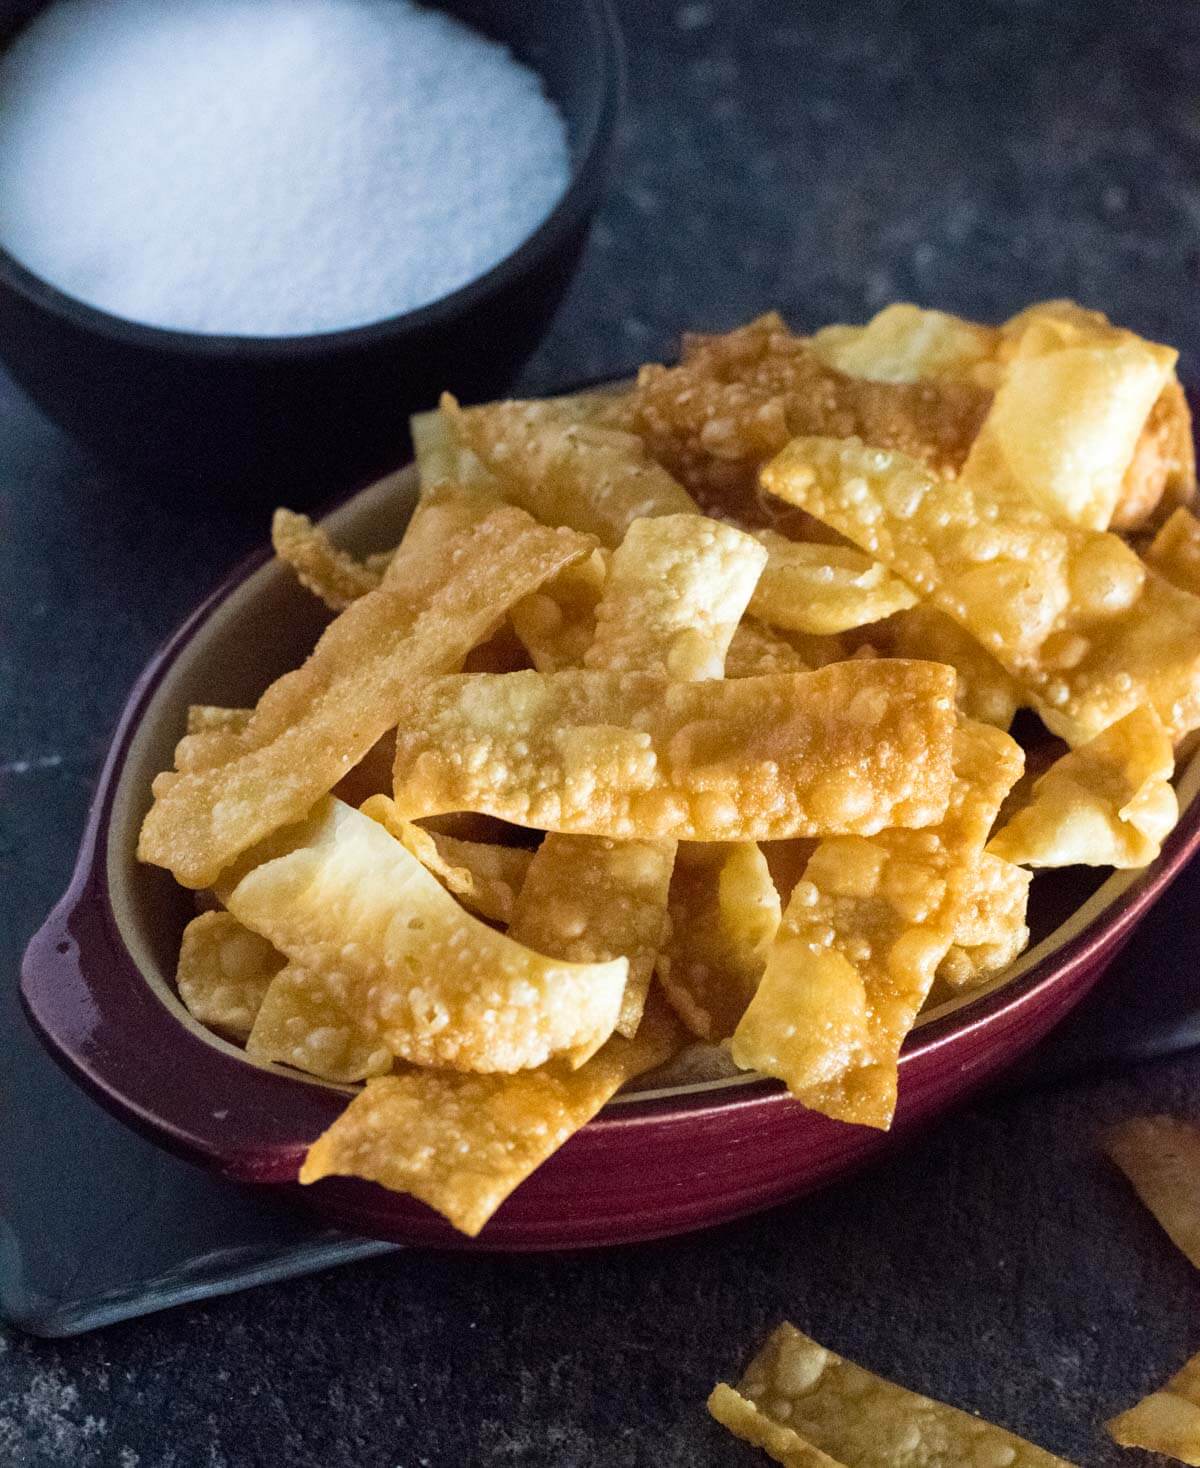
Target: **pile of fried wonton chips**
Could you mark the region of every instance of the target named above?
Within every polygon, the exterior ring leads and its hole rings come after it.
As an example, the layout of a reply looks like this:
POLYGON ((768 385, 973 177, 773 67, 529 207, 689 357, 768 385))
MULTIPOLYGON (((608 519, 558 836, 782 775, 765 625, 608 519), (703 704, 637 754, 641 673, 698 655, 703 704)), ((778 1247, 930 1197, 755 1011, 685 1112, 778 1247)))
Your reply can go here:
POLYGON ((1187 507, 1196 487, 1189 415, 1175 372, 1176 353, 1059 301, 990 328, 905 305, 801 339, 770 315, 725 336, 686 338, 680 366, 646 366, 630 391, 462 409, 452 398, 414 422, 421 496, 401 545, 360 562, 298 514, 276 512, 277 553, 335 614, 307 661, 266 688, 254 709, 195 707, 143 825, 138 854, 205 895, 181 942, 178 992, 197 1021, 245 1044, 248 1055, 361 1089, 308 1154, 301 1179, 352 1173, 417 1196, 473 1235, 513 1189, 621 1088, 698 1044, 721 1048, 727 1063, 782 1079, 801 1104, 848 1122, 886 1128, 894 1115, 899 1049, 922 1008, 994 979, 1024 948, 1030 871, 1076 863, 1132 868, 1153 860, 1177 817, 1173 751, 1200 722, 1200 524, 1187 507), (1007 731, 1019 709, 1030 730, 1030 762, 1007 731))

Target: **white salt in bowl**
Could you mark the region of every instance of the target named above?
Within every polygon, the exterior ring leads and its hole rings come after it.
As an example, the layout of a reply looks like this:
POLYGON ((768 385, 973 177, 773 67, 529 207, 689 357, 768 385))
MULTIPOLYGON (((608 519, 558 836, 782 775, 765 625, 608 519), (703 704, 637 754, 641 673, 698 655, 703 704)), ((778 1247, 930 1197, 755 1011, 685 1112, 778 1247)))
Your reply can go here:
MULTIPOLYGON (((0 248, 0 359, 43 411, 101 460, 172 486, 180 481, 237 497, 277 491, 339 493, 404 459, 408 413, 430 406, 444 388, 469 401, 501 395, 540 340, 572 275, 606 184, 615 143, 623 74, 620 40, 608 0, 441 0, 436 6, 508 47, 516 58, 536 71, 566 124, 571 174, 566 190, 533 234, 486 272, 431 304, 368 325, 292 336, 220 335, 142 325, 96 308, 61 291, 0 248)), ((7 45, 46 0, 0 0, 0 45, 7 45)))

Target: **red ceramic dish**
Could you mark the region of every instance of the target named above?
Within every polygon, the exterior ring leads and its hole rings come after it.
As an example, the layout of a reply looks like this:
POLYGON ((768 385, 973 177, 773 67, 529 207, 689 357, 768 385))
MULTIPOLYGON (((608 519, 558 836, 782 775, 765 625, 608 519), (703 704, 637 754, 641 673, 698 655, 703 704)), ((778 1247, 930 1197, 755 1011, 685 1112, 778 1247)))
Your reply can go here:
MULTIPOLYGON (((799 1107, 778 1084, 750 1076, 676 1086, 619 1097, 506 1202, 476 1241, 466 1240, 423 1204, 356 1180, 330 1179, 303 1190, 294 1182, 306 1147, 341 1111, 346 1093, 277 1066, 257 1063, 191 1021, 171 985, 180 930, 195 908, 167 872, 138 865, 133 854, 153 772, 169 766, 188 702, 244 704, 310 647, 323 621, 318 608, 263 552, 199 608, 150 663, 130 697, 99 782, 71 887, 27 949, 21 991, 31 1021, 55 1058, 109 1110, 157 1142, 234 1180, 288 1188, 327 1219, 358 1233, 410 1243, 516 1250, 602 1245, 674 1234, 741 1216, 811 1190, 866 1162, 962 1099, 1027 1050, 1082 998, 1200 843, 1200 755, 1194 756, 1180 776, 1182 819, 1151 869, 1110 876, 1037 941, 1015 966, 988 990, 923 1018, 900 1058, 900 1107, 891 1133, 836 1123, 799 1107), (239 662, 222 656, 237 646, 239 662)), ((363 552, 396 542, 408 513, 415 481, 408 469, 352 498, 327 521, 336 538, 363 552)))

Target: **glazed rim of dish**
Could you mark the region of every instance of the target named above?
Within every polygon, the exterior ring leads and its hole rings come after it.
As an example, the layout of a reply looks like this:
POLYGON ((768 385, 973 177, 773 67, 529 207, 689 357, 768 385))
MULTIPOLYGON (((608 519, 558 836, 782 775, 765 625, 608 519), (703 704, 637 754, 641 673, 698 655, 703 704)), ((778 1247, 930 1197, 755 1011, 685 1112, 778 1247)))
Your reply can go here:
MULTIPOLYGON (((188 703, 252 702, 268 680, 294 666, 307 653, 325 621, 325 613, 289 570, 264 551, 256 552, 167 642, 157 676, 146 688, 134 727, 116 770, 104 857, 112 916, 118 935, 151 991, 179 1023, 209 1046, 249 1066, 326 1090, 351 1094, 359 1088, 337 1085, 275 1063, 259 1060, 194 1020, 179 999, 173 977, 180 925, 161 921, 163 906, 186 910, 190 896, 167 872, 139 864, 134 855, 154 773, 169 767, 188 703), (222 658, 221 648, 246 646, 243 633, 266 626, 277 636, 252 667, 222 658)), ((1112 872, 1067 918, 986 983, 920 1014, 911 1034, 957 1015, 967 1020, 991 997, 1039 969, 1078 941, 1135 886, 1167 861, 1165 855, 1149 868, 1112 872)), ((337 542, 361 554, 397 543, 416 499, 416 470, 411 464, 353 496, 321 521, 337 542)), ((713 1103, 766 1080, 754 1071, 630 1087, 607 1105, 697 1097, 713 1103)), ((1200 790, 1199 746, 1186 759, 1176 781, 1181 810, 1179 836, 1200 790)))

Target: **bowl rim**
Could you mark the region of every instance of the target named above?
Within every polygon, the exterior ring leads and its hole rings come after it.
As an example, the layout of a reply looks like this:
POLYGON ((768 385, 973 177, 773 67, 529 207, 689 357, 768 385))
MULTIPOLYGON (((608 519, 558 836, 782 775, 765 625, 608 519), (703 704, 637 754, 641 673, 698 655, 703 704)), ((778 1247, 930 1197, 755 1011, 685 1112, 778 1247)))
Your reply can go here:
POLYGON ((0 244, 0 284, 66 326, 87 331, 111 343, 165 356, 182 356, 200 361, 306 359, 356 348, 364 348, 434 331, 465 315, 495 295, 515 286, 564 245, 604 192, 615 151, 626 86, 626 52, 611 0, 576 0, 593 39, 601 85, 600 105, 590 130, 581 141, 566 189, 538 226, 490 268, 449 293, 416 309, 348 328, 275 336, 207 333, 140 323, 90 304, 45 280, 0 244))
MULTIPOLYGON (((323 1130, 343 1108, 349 1090, 279 1067, 249 1062, 236 1048, 180 1018, 127 945, 114 906, 108 858, 114 809, 126 764, 144 716, 159 687, 205 625, 224 603, 273 557, 269 542, 248 553, 151 655, 126 699, 96 785, 69 888, 30 942, 22 965, 20 997, 32 1026, 57 1061, 110 1111, 175 1151, 248 1181, 280 1181, 314 1136, 268 1139, 229 1123, 226 1111, 198 1130, 165 1092, 133 1094, 119 1057, 92 1044, 79 1027, 79 1004, 103 1010, 106 999, 68 954, 75 925, 82 916, 91 919, 93 942, 105 944, 104 957, 136 976, 153 1006, 154 1024, 206 1067, 228 1080, 234 1066, 238 1088, 266 1109, 286 1095, 294 1098, 297 1128, 324 1117, 323 1130)), ((1106 953, 1114 954, 1145 913, 1200 847, 1200 746, 1183 766, 1181 816, 1154 863, 1143 869, 1112 874, 1023 957, 1017 973, 943 1005, 907 1036, 900 1055, 901 1077, 911 1062, 1036 1006, 1041 994, 1079 975, 1106 953)), ((746 1112, 746 1108, 795 1104, 780 1081, 751 1074, 691 1085, 685 1082, 615 1098, 583 1130, 593 1135, 645 1125, 746 1112)), ((326 515, 373 493, 383 496, 414 467, 410 464, 326 506, 326 515)))

